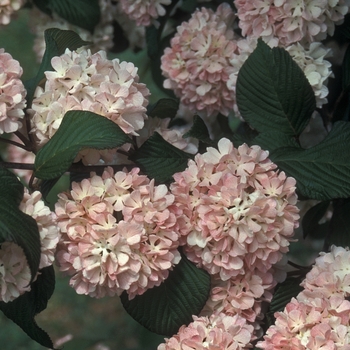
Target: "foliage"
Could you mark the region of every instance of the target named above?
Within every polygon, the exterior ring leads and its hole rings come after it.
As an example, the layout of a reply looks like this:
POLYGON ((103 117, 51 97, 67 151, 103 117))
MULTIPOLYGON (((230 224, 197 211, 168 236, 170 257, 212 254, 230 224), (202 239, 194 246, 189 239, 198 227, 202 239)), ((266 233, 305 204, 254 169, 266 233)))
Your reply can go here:
MULTIPOLYGON (((284 48, 271 48, 260 39, 256 48, 239 71, 236 88, 237 104, 243 120, 235 130, 223 127, 212 137, 209 123, 198 115, 194 116, 192 125, 182 137, 196 139, 200 150, 208 146, 215 147, 219 138, 227 134, 236 146, 245 143, 256 145, 270 152, 269 156, 279 169, 296 180, 297 191, 300 201, 317 200, 316 204, 307 211, 301 222, 305 239, 324 240, 324 251, 334 244, 345 247, 350 246, 349 214, 350 208, 350 123, 347 113, 323 120, 327 128, 327 136, 320 142, 309 148, 303 148, 299 138, 305 132, 316 109, 316 102, 313 90, 305 75, 284 48), (330 209, 332 213, 331 219, 324 218, 330 209)), ((139 146, 135 135, 129 136, 115 123, 95 113, 81 110, 71 110, 66 112, 57 132, 35 155, 35 161, 32 165, 33 176, 29 186, 32 190, 40 190, 45 197, 64 173, 70 172, 71 178, 82 179, 92 171, 101 173, 105 164, 94 166, 75 165, 74 160, 80 151, 89 149, 108 150, 130 145, 131 151, 120 150, 127 160, 126 164, 111 165, 116 169, 136 166, 157 184, 171 185, 175 173, 183 171, 195 156, 177 148, 163 137, 159 132, 155 132, 139 146)), ((23 197, 23 185, 9 169, 11 164, 1 161, 0 174, 0 242, 14 242, 22 248, 31 271, 31 290, 9 303, 0 302, 0 310, 34 340, 43 346, 53 348, 53 344, 48 334, 37 325, 34 317, 45 309, 55 289, 55 276, 52 266, 39 270, 40 252, 40 237, 37 224, 34 219, 20 210, 19 205, 23 197)), ((183 254, 180 263, 172 268, 167 279, 159 286, 153 288, 129 301, 126 291, 120 297, 125 310, 138 322, 150 331, 170 337, 182 326, 191 323, 193 315, 199 315, 209 296, 211 285, 209 274, 191 262, 183 254)), ((169 20, 182 23, 196 7, 197 1, 174 2, 167 9, 158 24, 149 26, 146 31, 147 50, 154 82, 162 89, 164 79, 160 72, 161 56, 173 35, 164 35, 165 28, 169 20)), ((64 53, 66 49, 75 50, 89 43, 73 31, 52 28, 45 31, 46 50, 36 76, 26 82, 27 96, 27 109, 25 124, 29 127, 30 109, 36 89, 45 82, 45 72, 52 70, 51 59, 64 53)), ((48 1, 32 0, 33 4, 46 14, 57 14, 72 24, 93 32, 100 19, 100 9, 98 0, 52 0, 48 1)), ((300 268, 297 277, 289 275, 286 281, 277 285, 266 315, 266 327, 274 324, 274 313, 282 310, 287 303, 301 291, 300 283, 309 268, 300 268)), ((147 110, 148 118, 170 119, 176 123, 180 101, 168 90, 169 97, 159 100, 147 110)), ((349 47, 345 54, 342 70, 340 94, 334 97, 333 111, 349 113, 350 53, 349 47)), ((24 132, 25 149, 35 150, 32 134, 24 132)), ((343 34, 342 40, 348 40, 350 23, 347 19, 338 34, 343 34)), ((208 6, 217 6, 215 1, 208 6)))

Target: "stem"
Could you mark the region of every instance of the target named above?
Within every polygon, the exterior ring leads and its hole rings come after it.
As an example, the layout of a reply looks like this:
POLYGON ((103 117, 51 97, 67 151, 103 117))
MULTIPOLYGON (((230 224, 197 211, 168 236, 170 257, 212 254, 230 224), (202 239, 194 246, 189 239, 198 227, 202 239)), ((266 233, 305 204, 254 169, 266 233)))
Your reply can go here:
POLYGON ((0 165, 5 168, 16 169, 34 170, 34 164, 26 163, 7 162, 0 162, 0 165))
POLYGON ((24 145, 17 142, 9 139, 5 139, 0 137, 0 142, 1 142, 14 145, 15 146, 22 148, 26 150, 28 150, 28 148, 24 145))
POLYGON ((292 262, 289 260, 288 259, 288 264, 291 265, 291 266, 296 268, 300 270, 306 270, 310 268, 307 266, 302 266, 292 262))

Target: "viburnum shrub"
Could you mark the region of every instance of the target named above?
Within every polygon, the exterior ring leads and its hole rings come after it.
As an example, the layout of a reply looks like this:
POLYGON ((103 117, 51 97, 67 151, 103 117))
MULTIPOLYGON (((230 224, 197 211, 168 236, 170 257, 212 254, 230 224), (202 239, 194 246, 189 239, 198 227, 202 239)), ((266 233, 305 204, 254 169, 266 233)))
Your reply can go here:
POLYGON ((34 49, 42 64, 33 78, 23 82, 21 64, 4 49, 0 49, 0 140, 3 145, 0 169, 0 310, 46 349, 59 347, 36 323, 34 317, 44 310, 54 291, 55 281, 54 269, 69 276, 69 284, 77 293, 96 298, 119 298, 128 314, 149 330, 166 338, 157 350, 233 349, 350 349, 350 151, 349 89, 350 85, 350 1, 262 1, 78 0, 0 1, 0 25, 7 25, 21 7, 30 12, 29 25, 35 36, 34 49), (128 48, 148 54, 142 67, 117 56, 128 48), (62 176, 68 181, 64 188, 57 184, 62 176), (55 199, 50 205, 47 200, 50 191, 55 199))

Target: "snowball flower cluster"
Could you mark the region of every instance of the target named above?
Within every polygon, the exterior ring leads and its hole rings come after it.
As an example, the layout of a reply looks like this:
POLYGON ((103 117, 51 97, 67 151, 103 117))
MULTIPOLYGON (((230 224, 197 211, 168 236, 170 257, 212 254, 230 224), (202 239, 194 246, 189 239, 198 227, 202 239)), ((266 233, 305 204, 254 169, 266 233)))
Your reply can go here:
POLYGON ((26 188, 24 194, 20 207, 20 210, 34 219, 37 223, 39 231, 41 244, 41 255, 39 269, 52 265, 55 259, 54 256, 56 248, 60 238, 59 230, 56 221, 56 216, 43 201, 41 192, 35 191, 30 194, 26 188))
MULTIPOLYGON (((30 290, 31 272, 22 248, 15 243, 11 242, 4 242, 0 244, 0 301, 9 302, 15 299, 25 292, 30 290)), ((59 232, 55 220, 55 216, 45 204, 41 198, 41 194, 38 190, 30 194, 26 189, 20 206, 20 210, 34 218, 37 223, 39 231, 41 244, 41 255, 39 269, 52 265, 54 258, 54 254, 59 238, 59 232)))
POLYGON ((261 312, 261 307, 262 301, 271 301, 272 294, 266 291, 272 289, 277 283, 274 279, 272 270, 265 273, 257 271, 251 272, 247 270, 246 274, 236 276, 224 281, 217 275, 212 276, 210 296, 205 306, 201 312, 203 316, 210 315, 214 313, 221 312, 232 316, 237 314, 241 316, 251 323, 255 322, 258 316, 261 312))
POLYGON ((0 25, 6 25, 10 23, 11 17, 12 14, 20 9, 23 5, 25 1, 23 0, 0 0, 0 25))
MULTIPOLYGON (((31 132, 37 137, 40 146, 46 143, 55 133, 59 127, 65 113, 70 110, 86 110, 104 116, 119 125, 124 132, 131 135, 137 135, 136 131, 142 128, 147 117, 145 113, 148 102, 149 91, 144 84, 140 83, 136 68, 133 63, 121 62, 117 59, 109 60, 103 50, 93 54, 88 50, 72 51, 67 49, 65 53, 58 57, 53 57, 51 61, 53 71, 44 72, 47 79, 43 90, 40 86, 36 90, 31 112, 32 116, 31 120, 32 128, 31 132)), ((84 164, 97 163, 100 158, 100 153, 96 150, 92 150, 83 159, 84 164)))
POLYGON ((179 329, 178 333, 168 340, 167 338, 165 343, 158 346, 157 350, 197 350, 212 349, 229 350, 233 349, 237 350, 251 348, 251 344, 250 344, 253 332, 253 326, 247 324, 246 320, 242 317, 238 315, 233 316, 229 316, 222 313, 218 313, 209 317, 199 317, 193 316, 194 321, 187 326, 183 326, 179 329))
MULTIPOLYGON (((327 102, 328 88, 327 89, 328 78, 332 76, 331 63, 325 59, 331 55, 330 49, 326 48, 321 42, 315 42, 314 43, 302 45, 300 43, 292 44, 283 48, 288 52, 304 73, 314 91, 317 107, 320 107, 327 102)), ((238 74, 240 69, 248 57, 256 48, 258 39, 253 37, 237 40, 237 50, 232 56, 230 60, 233 70, 229 77, 227 84, 228 88, 235 94, 238 74)), ((276 38, 272 38, 266 43, 272 48, 277 46, 280 44, 276 38)), ((234 108, 235 113, 239 116, 239 111, 237 106, 235 103, 234 108)))
POLYGON ((119 3, 122 10, 125 14, 129 16, 129 18, 135 21, 137 26, 149 26, 152 22, 154 20, 161 16, 164 16, 166 12, 164 6, 171 4, 171 0, 120 0, 119 3))
POLYGON ((6 302, 11 302, 25 292, 30 290, 30 286, 28 286, 31 279, 31 273, 22 248, 12 242, 4 242, 0 244, 0 301, 6 302))
POLYGON ((17 131, 22 125, 21 120, 24 115, 23 109, 25 108, 26 104, 25 98, 26 94, 26 91, 20 78, 23 72, 23 70, 18 61, 13 59, 9 53, 4 52, 4 49, 0 49, 0 134, 7 133, 11 133, 17 131))
POLYGON ((275 325, 269 328, 263 342, 256 344, 260 349, 279 349, 283 348, 294 349, 350 349, 350 302, 348 298, 350 294, 350 277, 349 273, 350 259, 350 250, 340 247, 332 246, 330 253, 322 253, 309 273, 301 284, 305 289, 285 307, 284 311, 275 313, 276 320, 275 325))
POLYGON ((164 54, 161 58, 161 66, 162 72, 165 77, 164 87, 172 90, 185 106, 204 117, 216 116, 219 112, 227 116, 232 109, 234 104, 232 92, 227 87, 227 80, 233 69, 230 63, 230 59, 236 48, 232 26, 235 16, 229 4, 223 3, 218 8, 216 12, 210 9, 203 8, 194 12, 190 20, 177 27, 177 31, 171 42, 171 47, 165 49, 164 54))
POLYGON ((101 176, 95 174, 79 183, 73 182, 71 192, 60 194, 56 209, 59 226, 62 234, 62 238, 58 248, 57 257, 61 271, 65 271, 72 276, 70 284, 78 294, 85 294, 98 298, 108 295, 120 294, 125 290, 128 294, 130 299, 152 287, 157 286, 168 277, 169 270, 180 261, 180 255, 177 249, 178 245, 177 223, 176 216, 170 210, 175 198, 164 185, 154 186, 154 180, 150 180, 145 176, 139 174, 139 169, 135 168, 131 171, 120 171, 114 174, 113 168, 107 168, 101 176))
POLYGON ((320 1, 310 0, 303 1, 293 0, 234 0, 239 20, 239 25, 242 30, 242 36, 251 36, 257 38, 261 37, 268 40, 272 37, 277 37, 281 45, 286 46, 301 41, 310 43, 314 41, 319 41, 325 39, 327 34, 334 35, 335 24, 342 24, 344 17, 348 12, 350 4, 348 0, 324 0, 320 1))
POLYGON ((228 139, 222 138, 218 144, 218 150, 210 147, 205 154, 197 154, 194 160, 190 160, 186 169, 182 172, 174 174, 174 181, 169 189, 175 196, 176 207, 182 214, 178 215, 180 240, 189 259, 213 275, 218 275, 224 281, 239 275, 245 275, 249 271, 258 271, 265 273, 282 258, 282 254, 288 251, 289 242, 298 223, 299 216, 296 205, 295 180, 276 170, 276 165, 268 159, 268 153, 257 146, 248 147, 245 143, 236 149, 228 139))

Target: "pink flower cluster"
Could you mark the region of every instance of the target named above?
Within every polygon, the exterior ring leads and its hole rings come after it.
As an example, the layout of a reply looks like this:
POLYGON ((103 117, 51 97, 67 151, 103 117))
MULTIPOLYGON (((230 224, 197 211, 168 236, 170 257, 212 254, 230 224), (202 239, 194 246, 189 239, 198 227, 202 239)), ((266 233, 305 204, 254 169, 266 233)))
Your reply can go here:
MULTIPOLYGON (((59 127, 65 113, 70 110, 86 110, 104 116, 119 125, 124 132, 131 135, 137 135, 136 131, 142 128, 147 117, 145 113, 148 102, 149 91, 144 84, 140 83, 136 68, 133 63, 121 62, 117 59, 109 60, 103 50, 93 55, 89 50, 71 51, 67 49, 62 56, 52 58, 51 63, 54 71, 45 72, 46 80, 44 89, 38 87, 33 101, 31 113, 32 132, 37 138, 40 146, 46 143, 55 133, 59 127)), ((100 159, 100 153, 96 150, 91 150, 82 159, 85 164, 96 164, 100 159)))
POLYGON ((54 254, 60 238, 60 235, 56 220, 56 216, 43 201, 41 192, 37 191, 30 194, 26 188, 25 190, 23 199, 20 205, 20 210, 26 214, 34 218, 37 223, 39 231, 41 244, 41 256, 39 269, 52 265, 55 259, 54 254))
POLYGON ((157 349, 160 350, 202 350, 209 349, 232 350, 241 350, 251 348, 251 344, 250 344, 253 332, 253 326, 247 324, 246 320, 239 315, 229 316, 222 313, 218 313, 208 317, 199 317, 193 316, 194 321, 187 326, 183 326, 179 329, 178 333, 171 338, 166 340, 165 344, 160 344, 157 349))
POLYGON ((163 6, 171 4, 171 0, 119 0, 120 6, 124 13, 128 15, 130 19, 136 21, 136 26, 149 26, 152 22, 154 20, 161 16, 164 16, 166 12, 163 6))
POLYGON ((239 25, 242 30, 242 36, 251 36, 257 38, 261 37, 268 40, 273 37, 277 37, 281 45, 286 46, 301 41, 310 43, 314 41, 319 41, 325 39, 328 33, 333 36, 335 25, 343 22, 344 16, 348 13, 350 4, 348 0, 334 0, 336 1, 324 0, 319 1, 311 0, 302 1, 296 0, 234 0, 239 20, 239 25))
POLYGON ((244 275, 242 274, 224 281, 217 275, 212 276, 211 289, 210 296, 204 308, 201 312, 201 315, 210 315, 214 313, 221 312, 232 316, 237 314, 244 318, 250 323, 254 323, 261 312, 261 305, 263 301, 271 301, 273 295, 267 290, 271 290, 277 283, 274 278, 272 269, 264 273, 257 271, 252 272, 248 271, 244 275))
POLYGON ((219 112, 227 116, 232 109, 234 104, 232 92, 228 89, 226 83, 233 69, 229 61, 236 49, 232 27, 235 16, 230 6, 225 3, 219 6, 216 12, 210 9, 203 8, 194 12, 190 20, 177 27, 177 32, 171 41, 171 47, 165 49, 164 54, 161 58, 161 67, 163 74, 166 78, 164 82, 164 87, 173 90, 185 106, 204 117, 216 116, 219 112))
POLYGON ((245 144, 236 149, 228 139, 222 138, 218 144, 218 150, 208 147, 206 153, 196 155, 194 161, 190 160, 186 169, 182 172, 174 174, 174 181, 169 189, 175 196, 176 209, 182 213, 178 216, 180 239, 180 244, 184 245, 184 250, 189 259, 213 275, 218 275, 224 282, 233 277, 246 275, 249 271, 265 273, 282 258, 282 254, 288 251, 289 242, 298 223, 299 216, 296 205, 295 180, 276 170, 276 165, 268 159, 268 152, 262 150, 257 146, 249 147, 245 144))
MULTIPOLYGON (((22 294, 31 290, 29 283, 31 279, 31 274, 23 249, 13 242, 5 242, 0 244, 0 301, 8 302, 12 301, 22 294)), ((55 216, 45 204, 41 198, 41 193, 36 191, 31 194, 26 189, 20 207, 21 211, 31 216, 36 220, 39 230, 41 245, 41 255, 39 269, 52 265, 54 258, 54 254, 59 238, 59 232, 55 220, 55 216)))
POLYGON ((26 94, 26 91, 20 78, 23 72, 22 68, 17 60, 14 60, 9 53, 4 52, 4 49, 0 49, 0 134, 7 133, 11 133, 17 131, 22 125, 20 119, 22 119, 24 115, 23 109, 25 108, 26 104, 25 98, 26 94))
POLYGON ((0 1, 0 25, 6 25, 10 23, 12 14, 17 11, 23 6, 25 1, 23 0, 4 0, 0 1))
POLYGON ((180 261, 180 255, 177 249, 178 245, 177 222, 175 214, 170 211, 174 198, 165 185, 154 186, 154 180, 150 180, 145 176, 138 174, 140 169, 136 168, 129 172, 121 171, 114 173, 112 168, 107 168, 101 177, 95 174, 79 183, 73 182, 71 192, 60 194, 56 209, 58 224, 62 234, 62 238, 58 250, 57 257, 61 270, 73 276, 70 281, 70 285, 75 288, 78 294, 85 294, 95 297, 100 298, 106 295, 119 295, 125 290, 128 294, 130 299, 152 287, 157 286, 168 277, 169 270, 180 261))
POLYGON ((350 276, 348 272, 350 264, 350 250, 340 247, 332 246, 330 253, 321 253, 312 269, 301 284, 305 289, 285 307, 284 311, 275 313, 276 321, 275 325, 269 328, 263 340, 256 345, 260 348, 268 350, 287 348, 292 349, 308 349, 312 350, 325 349, 350 349, 350 334, 349 330, 350 320, 350 303, 348 299, 350 295, 350 276))

